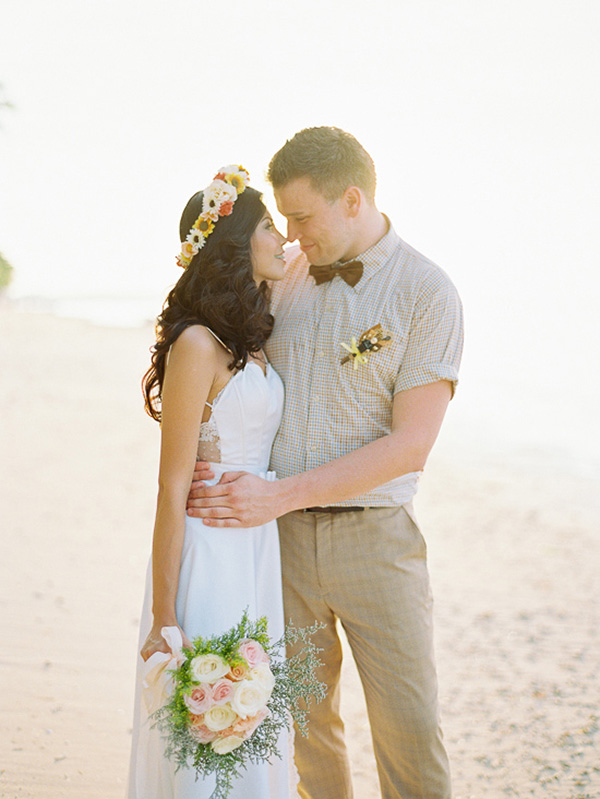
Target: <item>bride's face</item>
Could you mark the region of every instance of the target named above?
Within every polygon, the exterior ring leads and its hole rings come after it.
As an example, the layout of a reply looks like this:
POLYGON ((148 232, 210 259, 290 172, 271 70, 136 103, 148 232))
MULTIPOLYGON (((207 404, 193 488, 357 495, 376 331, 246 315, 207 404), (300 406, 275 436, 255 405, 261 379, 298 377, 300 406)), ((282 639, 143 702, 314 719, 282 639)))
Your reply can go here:
POLYGON ((251 260, 253 268, 253 277, 258 286, 263 280, 280 280, 284 274, 284 256, 283 245, 287 240, 276 228, 270 214, 267 210, 258 225, 251 239, 251 260))

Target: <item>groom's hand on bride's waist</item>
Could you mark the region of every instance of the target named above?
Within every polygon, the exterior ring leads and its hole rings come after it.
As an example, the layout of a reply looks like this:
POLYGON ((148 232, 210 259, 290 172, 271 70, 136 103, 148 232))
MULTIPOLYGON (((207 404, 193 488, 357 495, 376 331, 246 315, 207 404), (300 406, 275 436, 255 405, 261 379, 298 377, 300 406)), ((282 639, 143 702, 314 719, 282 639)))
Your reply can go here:
POLYGON ((198 462, 195 467, 193 479, 187 501, 187 512, 189 516, 202 518, 206 525, 217 527, 255 527, 274 519, 277 514, 275 505, 276 485, 273 481, 268 481, 248 472, 226 472, 216 485, 208 486, 203 482, 214 476, 206 463, 198 462))
POLYGON ((210 465, 208 462, 200 461, 196 461, 195 463, 191 486, 191 490, 205 485, 203 481, 210 480, 215 477, 214 472, 210 469, 210 465))

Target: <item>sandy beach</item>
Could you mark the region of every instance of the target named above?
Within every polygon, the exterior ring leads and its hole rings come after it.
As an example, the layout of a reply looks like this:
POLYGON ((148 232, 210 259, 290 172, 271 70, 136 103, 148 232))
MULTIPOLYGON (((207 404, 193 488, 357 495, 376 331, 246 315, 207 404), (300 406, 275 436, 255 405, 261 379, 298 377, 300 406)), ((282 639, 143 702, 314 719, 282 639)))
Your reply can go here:
MULTIPOLYGON (((144 414, 139 386, 153 338, 152 328, 107 328, 46 315, 19 313, 3 306, 0 310, 0 613, 2 650, 0 656, 0 796, 10 799, 119 799, 125 796, 138 618, 151 537, 156 485, 159 427, 144 414)), ((589 799, 600 796, 600 692, 598 631, 600 616, 600 511, 597 481, 565 472, 561 463, 535 451, 526 458, 457 450, 461 430, 453 429, 450 412, 449 428, 431 457, 415 505, 428 546, 436 610, 436 640, 442 719, 453 772, 455 799, 496 799, 500 797, 555 797, 559 799, 589 799)), ((377 799, 379 792, 360 684, 349 656, 344 666, 344 708, 358 799, 377 799)))

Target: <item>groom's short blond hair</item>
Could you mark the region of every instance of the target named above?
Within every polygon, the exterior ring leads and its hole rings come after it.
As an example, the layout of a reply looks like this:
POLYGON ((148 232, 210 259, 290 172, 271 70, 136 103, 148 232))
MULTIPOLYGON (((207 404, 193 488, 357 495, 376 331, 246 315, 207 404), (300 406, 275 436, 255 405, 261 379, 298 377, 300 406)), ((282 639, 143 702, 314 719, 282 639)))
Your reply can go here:
POLYGON ((276 191, 296 179, 308 177, 314 189, 330 201, 338 200, 349 186, 356 186, 362 190, 369 201, 374 202, 376 183, 375 165, 371 157, 358 141, 350 134, 338 128, 323 126, 303 129, 285 143, 283 147, 273 156, 268 168, 267 179, 276 191))

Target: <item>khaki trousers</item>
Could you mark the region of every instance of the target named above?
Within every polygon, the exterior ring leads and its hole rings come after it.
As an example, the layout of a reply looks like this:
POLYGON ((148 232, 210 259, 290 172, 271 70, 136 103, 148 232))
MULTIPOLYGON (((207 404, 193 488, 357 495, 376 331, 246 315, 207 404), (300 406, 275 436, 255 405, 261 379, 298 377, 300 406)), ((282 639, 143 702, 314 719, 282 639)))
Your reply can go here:
POLYGON ((438 717, 437 687, 432 640, 432 601, 427 568, 425 543, 409 507, 385 508, 335 514, 293 512, 279 519, 286 620, 297 626, 308 626, 317 620, 327 625, 313 637, 325 662, 318 676, 329 686, 326 700, 310 707, 308 739, 296 734, 296 760, 301 779, 300 794, 303 799, 353 799, 353 795, 342 721, 339 714, 339 683, 342 652, 336 628, 336 618, 344 627, 364 688, 383 799, 449 799, 451 794, 449 768, 438 717))

